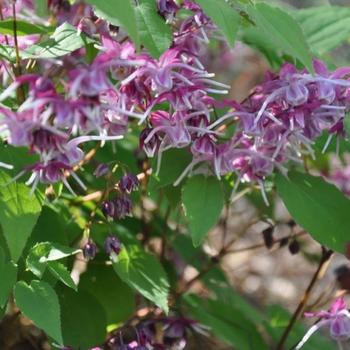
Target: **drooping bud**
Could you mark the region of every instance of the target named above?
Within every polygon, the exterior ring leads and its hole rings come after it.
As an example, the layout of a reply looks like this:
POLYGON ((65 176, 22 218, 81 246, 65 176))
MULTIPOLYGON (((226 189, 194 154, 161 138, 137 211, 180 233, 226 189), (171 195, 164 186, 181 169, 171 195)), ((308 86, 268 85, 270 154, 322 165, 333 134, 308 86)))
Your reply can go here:
POLYGON ((115 261, 117 258, 121 250, 121 248, 122 246, 120 241, 116 236, 110 235, 106 238, 105 243, 105 250, 108 255, 109 255, 111 259, 115 261))
POLYGON ((288 248, 291 254, 294 255, 298 254, 300 250, 300 245, 296 239, 292 239, 294 240, 289 244, 288 248))
POLYGON ((268 249, 272 248, 273 244, 274 244, 274 240, 273 233, 274 229, 273 226, 269 226, 269 227, 263 230, 262 233, 265 245, 268 249))
POLYGON ((107 200, 102 203, 102 207, 101 209, 104 215, 107 219, 113 219, 115 215, 115 206, 113 201, 107 200))
POLYGON ((159 14, 165 18, 169 21, 171 21, 174 17, 179 9, 179 7, 174 0, 157 0, 157 5, 159 14))
POLYGON ((137 189, 139 185, 139 181, 136 175, 132 174, 133 173, 128 173, 122 177, 118 184, 119 189, 123 192, 129 193, 137 189))
POLYGON ((104 176, 108 174, 109 170, 109 168, 107 164, 101 163, 96 168, 93 174, 94 176, 98 178, 104 176))
POLYGON ((287 245, 289 241, 289 237, 283 237, 280 241, 280 245, 279 243, 280 248, 281 248, 287 245))
POLYGON ((83 254, 85 259, 88 260, 92 260, 95 258, 97 251, 97 247, 95 243, 91 240, 89 238, 89 240, 85 245, 83 248, 83 254))
POLYGON ((123 195, 114 199, 113 202, 115 208, 114 217, 116 219, 120 219, 124 218, 128 215, 130 215, 132 210, 133 206, 132 202, 129 196, 125 195, 123 195))

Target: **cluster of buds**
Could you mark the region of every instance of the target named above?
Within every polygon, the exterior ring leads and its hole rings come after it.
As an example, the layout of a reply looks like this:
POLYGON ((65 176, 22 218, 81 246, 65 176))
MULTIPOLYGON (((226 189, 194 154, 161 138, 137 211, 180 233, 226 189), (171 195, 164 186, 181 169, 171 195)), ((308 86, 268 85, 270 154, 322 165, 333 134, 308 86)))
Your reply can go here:
POLYGON ((130 193, 138 188, 139 184, 138 178, 134 174, 128 173, 121 178, 118 185, 119 194, 114 198, 110 200, 107 200, 102 203, 102 211, 105 216, 108 220, 113 220, 122 219, 131 214, 133 207, 132 201, 130 195, 130 193))

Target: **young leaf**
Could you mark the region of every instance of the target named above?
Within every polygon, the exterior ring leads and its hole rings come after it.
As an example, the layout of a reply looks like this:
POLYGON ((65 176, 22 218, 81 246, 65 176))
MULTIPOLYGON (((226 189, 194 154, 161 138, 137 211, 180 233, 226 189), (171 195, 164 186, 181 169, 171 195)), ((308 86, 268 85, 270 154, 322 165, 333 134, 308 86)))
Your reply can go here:
POLYGON ((113 264, 114 269, 120 278, 126 283, 138 292, 161 308, 167 313, 168 311, 168 303, 167 301, 169 289, 169 285, 166 274, 162 266, 156 257, 146 252, 136 245, 131 245, 123 249, 118 257, 118 261, 113 264))
POLYGON ((41 205, 36 196, 30 194, 30 189, 23 184, 19 184, 15 182, 8 184, 10 178, 4 173, 0 171, 0 223, 11 254, 12 260, 17 262, 33 229, 40 214, 41 209, 41 205))
POLYGON ((287 13, 280 9, 269 5, 265 3, 258 3, 254 5, 247 6, 248 13, 255 23, 257 28, 278 50, 282 49, 286 53, 298 59, 311 72, 313 72, 312 59, 310 52, 310 50, 302 30, 296 20, 287 13))
POLYGON ((56 279, 57 279, 70 288, 75 289, 73 290, 77 291, 77 287, 65 265, 57 261, 49 261, 47 265, 49 270, 56 279))
POLYGON ((140 0, 135 8, 137 21, 138 30, 140 41, 150 53, 154 57, 159 58, 163 52, 167 50, 170 46, 172 41, 172 33, 169 26, 165 22, 163 18, 158 14, 155 0, 140 0))
MULTIPOLYGON (((34 273, 37 277, 41 278, 47 267, 50 262, 54 262, 76 254, 82 250, 73 248, 62 246, 58 244, 54 244, 50 242, 41 242, 32 247, 28 255, 26 262, 27 268, 34 273)), ((51 264, 52 268, 49 270, 55 274, 54 268, 59 269, 55 264, 51 264)))
POLYGON ((189 227, 194 245, 197 246, 201 244, 210 229, 217 223, 224 205, 224 195, 221 186, 220 181, 213 177, 206 177, 201 175, 199 176, 195 176, 189 179, 183 187, 182 198, 186 216, 188 220, 189 227))
POLYGON ((67 23, 63 23, 62 25, 58 27, 52 35, 51 35, 49 40, 33 45, 26 49, 21 52, 21 57, 26 58, 42 59, 49 58, 53 58, 63 56, 71 53, 85 46, 86 45, 94 42, 94 40, 90 38, 83 34, 79 35, 76 28, 71 25, 67 23))
POLYGON ((278 175, 276 179, 277 190, 288 210, 297 223, 304 228, 320 243, 333 250, 344 253, 346 244, 350 241, 349 235, 350 219, 350 200, 343 195, 336 187, 326 182, 320 177, 316 177, 305 174, 294 172, 290 172, 287 178, 282 175, 278 175))
POLYGON ((209 0, 195 0, 200 5, 207 16, 211 18, 213 22, 217 25, 225 37, 229 45, 233 46, 235 41, 240 22, 240 16, 233 7, 228 4, 225 0, 215 0, 217 1, 209 0))
POLYGON ((105 313, 102 307, 92 295, 84 291, 75 292, 70 289, 59 287, 57 290, 61 307, 62 330, 64 343, 75 349, 88 349, 104 342, 107 326, 105 313))
POLYGON ((31 285, 27 285, 24 281, 19 281, 14 288, 14 295, 16 304, 25 316, 32 320, 36 325, 37 327, 42 329, 59 344, 63 346, 63 342, 61 330, 60 307, 58 298, 54 289, 47 283, 40 281, 32 281, 31 285))
POLYGON ((107 318, 108 324, 114 324, 125 321, 130 318, 135 310, 135 294, 133 290, 117 276, 111 267, 103 265, 89 265, 87 272, 81 275, 78 289, 87 291, 95 297, 104 308, 107 318))
POLYGON ((0 249, 0 282, 1 280, 0 287, 0 309, 4 307, 6 304, 9 296, 13 287, 16 282, 17 278, 17 267, 13 262, 7 261, 6 262, 5 256, 1 248, 0 249))
POLYGON ((88 0, 88 3, 94 6, 95 12, 97 16, 107 21, 116 26, 121 26, 126 29, 129 35, 134 42, 138 45, 138 36, 135 11, 133 6, 131 0, 88 0))

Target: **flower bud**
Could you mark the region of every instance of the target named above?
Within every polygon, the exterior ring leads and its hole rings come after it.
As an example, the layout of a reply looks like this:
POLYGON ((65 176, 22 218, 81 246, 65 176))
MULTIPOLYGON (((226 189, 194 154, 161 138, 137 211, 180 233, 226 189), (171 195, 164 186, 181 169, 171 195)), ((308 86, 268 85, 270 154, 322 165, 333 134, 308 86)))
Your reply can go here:
POLYGON ((298 254, 300 250, 300 245, 296 239, 295 239, 289 244, 288 248, 291 254, 294 255, 298 254))
POLYGON ((119 239, 116 236, 110 235, 106 238, 105 243, 105 250, 108 255, 114 260, 117 258, 121 250, 121 243, 119 239))
POLYGON ((109 168, 107 164, 101 163, 96 168, 93 174, 94 176, 98 178, 104 176, 108 174, 109 170, 109 168))
POLYGON ((89 240, 85 245, 83 248, 83 255, 86 260, 92 260, 95 258, 97 251, 97 247, 95 243, 91 240, 89 240))
POLYGON ((132 202, 129 196, 125 195, 123 195, 118 197, 113 200, 113 204, 115 209, 114 216, 112 216, 116 219, 122 219, 131 214, 131 213, 133 206, 132 202))
POLYGON ((263 230, 262 233, 265 245, 268 249, 272 248, 272 247, 274 243, 273 233, 274 229, 273 226, 269 226, 269 227, 263 230))
POLYGON ((179 7, 174 0, 157 0, 157 5, 159 14, 167 19, 172 19, 175 15, 176 13, 179 9, 179 7))
POLYGON ((101 209, 104 215, 107 219, 111 219, 114 218, 115 214, 115 205, 113 201, 107 200, 102 203, 102 207, 101 209))
POLYGON ((119 189, 123 192, 125 192, 129 193, 137 189, 139 185, 139 181, 136 175, 132 174, 133 173, 128 173, 122 177, 118 184, 119 189))

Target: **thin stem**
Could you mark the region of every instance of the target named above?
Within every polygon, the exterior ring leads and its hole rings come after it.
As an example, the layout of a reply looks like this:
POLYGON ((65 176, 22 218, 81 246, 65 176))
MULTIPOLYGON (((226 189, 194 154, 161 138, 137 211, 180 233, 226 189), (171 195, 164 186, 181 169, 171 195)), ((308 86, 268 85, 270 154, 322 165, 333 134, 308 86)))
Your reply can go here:
POLYGON ((296 322, 302 313, 304 309, 314 287, 325 265, 330 259, 333 254, 333 251, 327 250, 322 246, 322 256, 317 269, 314 274, 310 282, 301 299, 297 308, 291 318, 288 325, 285 330, 281 337, 279 342, 275 350, 283 350, 286 340, 287 342, 288 337, 296 322))
MULTIPOLYGON (((18 41, 17 32, 17 28, 16 7, 15 2, 14 0, 12 4, 13 16, 13 31, 15 47, 16 59, 16 64, 15 75, 18 76, 22 75, 21 62, 20 58, 18 41)), ((25 95, 23 86, 21 85, 17 90, 17 97, 18 101, 21 105, 25 100, 25 95)))
MULTIPOLYGON (((244 252, 261 248, 266 247, 266 244, 264 243, 259 243, 257 244, 233 250, 228 250, 227 252, 228 254, 232 254, 244 252)), ((287 236, 274 240, 274 244, 277 243, 278 243, 290 237, 290 235, 287 235, 287 236)), ((299 237, 307 234, 307 232, 306 231, 302 231, 297 233, 292 237, 299 237)))

